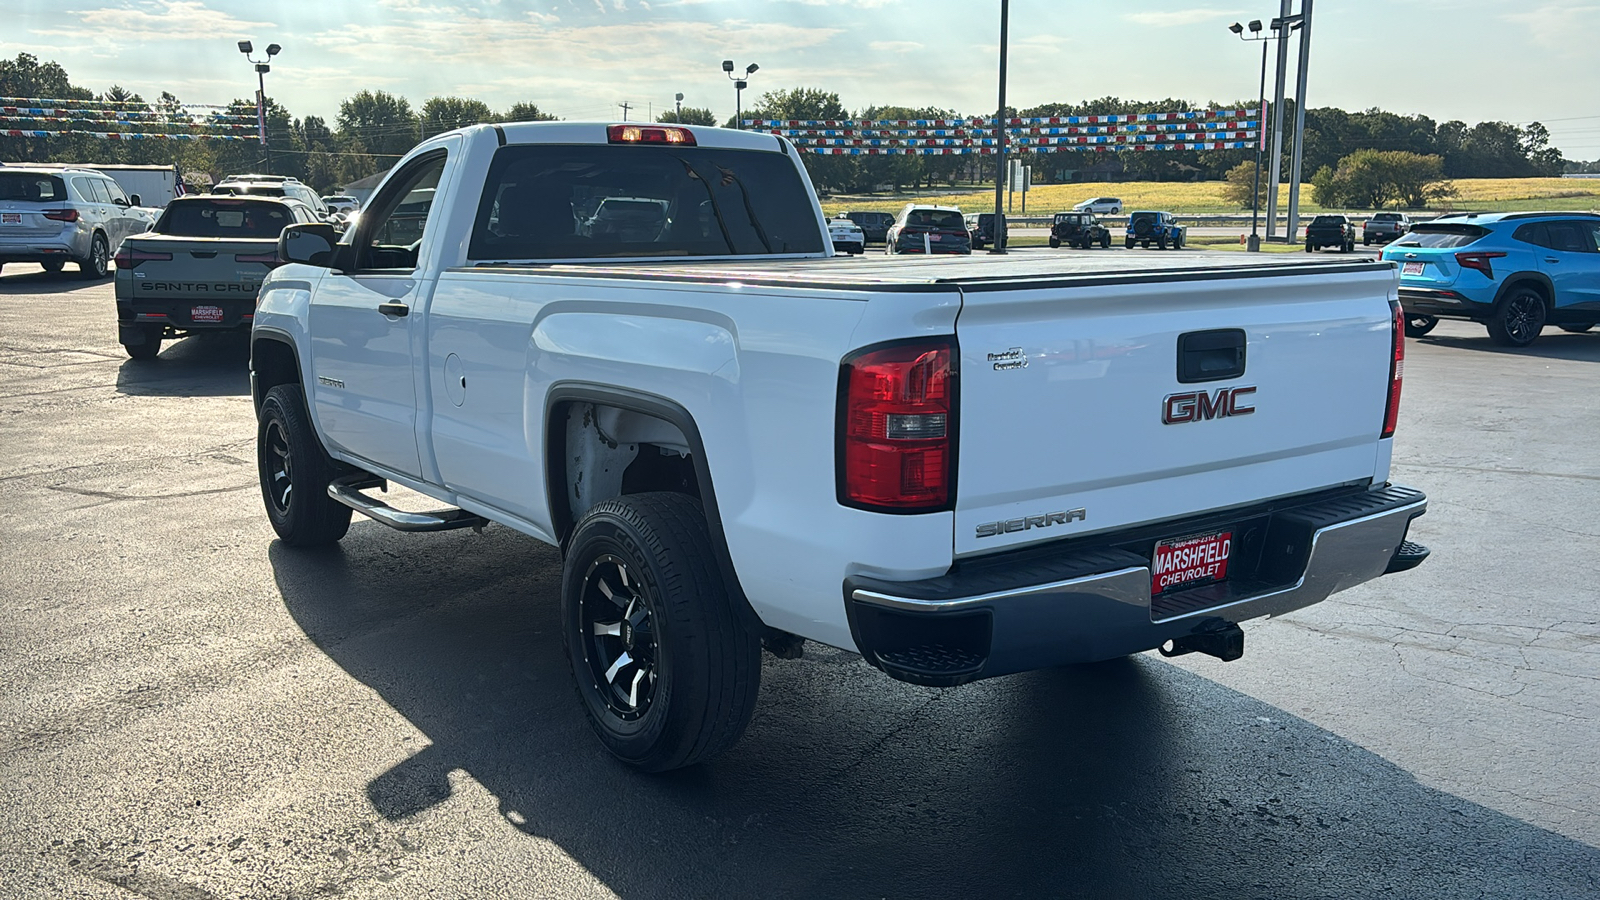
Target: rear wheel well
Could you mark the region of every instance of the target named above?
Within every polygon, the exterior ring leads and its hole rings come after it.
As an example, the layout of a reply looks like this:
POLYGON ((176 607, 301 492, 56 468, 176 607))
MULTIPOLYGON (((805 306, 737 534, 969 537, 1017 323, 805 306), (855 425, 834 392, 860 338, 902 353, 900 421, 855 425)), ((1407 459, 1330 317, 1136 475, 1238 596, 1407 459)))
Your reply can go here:
POLYGON ((1541 277, 1525 274, 1510 277, 1505 283, 1500 290, 1496 300, 1497 308, 1518 289, 1527 287, 1538 293, 1545 304, 1547 315, 1553 307, 1553 295, 1549 285, 1541 277))
POLYGON ((548 479, 552 518, 558 536, 563 542, 586 512, 604 501, 631 494, 665 492, 685 494, 701 501, 703 496, 692 446, 680 427, 667 419, 646 413, 598 402, 568 401, 552 406, 547 425, 550 446, 548 479))

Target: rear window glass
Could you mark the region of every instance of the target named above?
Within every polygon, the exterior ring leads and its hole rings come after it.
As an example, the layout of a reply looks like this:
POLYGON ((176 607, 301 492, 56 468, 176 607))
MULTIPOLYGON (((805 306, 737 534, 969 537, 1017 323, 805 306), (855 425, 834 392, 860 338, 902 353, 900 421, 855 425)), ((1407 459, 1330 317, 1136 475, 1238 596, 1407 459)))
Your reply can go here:
POLYGON ((280 197, 285 196, 285 189, 280 185, 256 185, 225 184, 214 187, 214 193, 229 195, 242 195, 251 194, 261 196, 275 196, 280 197))
POLYGON ((1396 222, 1400 220, 1400 215, 1395 213, 1377 213, 1372 218, 1373 221, 1384 222, 1396 222))
POLYGON ((1423 224, 1414 226, 1411 231, 1399 241, 1391 246, 1445 249, 1464 246, 1474 242, 1490 231, 1480 226, 1464 224, 1423 224))
POLYGON ((824 252, 824 234, 817 224, 814 203, 791 157, 775 152, 686 147, 650 147, 603 145, 533 145, 504 147, 495 154, 478 211, 469 250, 472 260, 575 259, 618 257, 681 257, 824 252))
POLYGON ((1343 224, 1346 220, 1341 216, 1316 216, 1312 223, 1314 225, 1334 225, 1343 224))
POLYGON ((907 214, 906 227, 920 228, 924 227, 942 229, 965 229, 965 222, 960 212, 956 211, 930 210, 912 210, 907 214))
POLYGON ((160 234, 183 237, 276 238, 285 226, 294 222, 289 209, 279 204, 238 201, 195 200, 170 202, 154 230, 160 234))
POLYGON ((60 202, 68 199, 64 183, 60 177, 48 175, 23 173, 0 173, 0 200, 27 202, 60 202))

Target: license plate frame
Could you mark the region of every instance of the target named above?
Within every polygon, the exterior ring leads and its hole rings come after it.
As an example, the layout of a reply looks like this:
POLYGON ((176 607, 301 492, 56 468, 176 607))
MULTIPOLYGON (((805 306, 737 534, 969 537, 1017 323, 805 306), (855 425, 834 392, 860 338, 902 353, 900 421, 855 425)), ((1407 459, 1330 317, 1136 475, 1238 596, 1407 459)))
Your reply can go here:
POLYGON ((1232 546, 1233 528, 1226 528, 1213 531, 1187 534, 1182 536, 1158 540, 1153 547, 1151 561, 1151 596, 1224 582, 1227 578, 1232 546))
POLYGON ((1421 262, 1404 262, 1402 266, 1402 275, 1408 275, 1419 276, 1424 275, 1425 263, 1421 262))
POLYGON ((205 324, 220 324, 224 321, 225 315, 224 311, 221 307, 212 305, 196 305, 191 307, 191 322, 205 324))
POLYGON ((0 225, 19 226, 23 224, 21 212, 5 212, 0 214, 0 225))

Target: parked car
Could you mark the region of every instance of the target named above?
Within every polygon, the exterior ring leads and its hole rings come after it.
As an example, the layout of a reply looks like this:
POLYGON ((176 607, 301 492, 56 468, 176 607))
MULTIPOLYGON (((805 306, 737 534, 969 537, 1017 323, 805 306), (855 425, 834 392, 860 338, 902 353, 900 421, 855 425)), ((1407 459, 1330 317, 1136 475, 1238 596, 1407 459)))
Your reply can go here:
POLYGON ((827 221, 831 243, 836 253, 859 254, 864 253, 865 241, 863 231, 860 226, 848 219, 835 219, 827 221))
POLYGON ((581 224, 580 231, 583 236, 627 242, 653 242, 660 236, 668 221, 667 213, 668 203, 661 199, 633 197, 606 197, 600 202, 593 215, 581 224))
POLYGON ((890 254, 970 254, 972 250, 971 239, 963 216, 959 208, 907 204, 890 228, 886 240, 886 252, 890 254))
POLYGON ((1178 224, 1172 213, 1161 211, 1136 211, 1131 214, 1125 232, 1125 248, 1132 249, 1136 244, 1148 250, 1154 244, 1157 249, 1182 249, 1186 241, 1186 226, 1178 224))
MULTIPOLYGON (((411 533, 496 524, 558 549, 563 575, 550 589, 579 705, 600 743, 623 763, 652 772, 687 766, 733 748, 759 704, 782 704, 789 677, 762 691, 763 650, 794 658, 807 640, 851 652, 896 680, 936 687, 1161 649, 1237 660, 1244 652, 1243 621, 1290 612, 1423 561, 1428 551, 1406 538, 1427 497, 1389 480, 1405 350, 1389 267, 1351 259, 1170 258, 999 256, 980 265, 921 257, 862 267, 834 261, 799 151, 786 142, 710 127, 553 122, 473 126, 425 139, 387 173, 350 240, 338 242, 327 223, 289 226, 257 307, 250 360, 262 516, 287 547, 328 547, 347 535, 353 511, 411 533), (669 229, 659 243, 628 246, 545 239, 540 221, 570 232, 573 199, 598 184, 709 201, 710 233, 669 229), (416 247, 380 245, 386 218, 426 180, 439 186, 416 247), (434 511, 398 511, 379 491, 397 484, 435 499, 434 511), (535 183, 548 205, 499 201, 535 183)), ((408 575, 367 532, 343 549, 349 583, 377 576, 401 592, 408 575)), ((496 576, 546 564, 520 540, 478 545, 473 551, 496 576)), ((1054 725, 1061 708, 1023 702, 994 708, 993 727, 1054 725)), ((833 665, 809 673, 849 677, 853 691, 886 689, 833 665)), ((495 676, 514 686, 535 662, 519 658, 495 676)), ((959 211, 933 208, 964 236, 959 211)), ((827 689, 803 685, 808 712, 827 689)), ((807 739, 785 752, 817 752, 807 739)))
POLYGON ((1123 208, 1122 199, 1111 197, 1098 197, 1075 204, 1072 210, 1079 211, 1085 211, 1098 214, 1120 215, 1123 208))
POLYGON ((1085 249, 1097 246, 1107 250, 1110 246, 1111 238, 1109 229, 1102 225, 1094 214, 1086 211, 1058 212, 1053 218, 1049 242, 1050 248, 1058 248, 1063 245, 1085 249))
POLYGON ((1362 235, 1363 246, 1374 243, 1385 244, 1395 240, 1409 231, 1412 224, 1408 214, 1394 212, 1378 212, 1371 217, 1363 224, 1362 235))
POLYGON ((345 195, 328 195, 320 198, 331 214, 336 213, 342 213, 347 214, 358 209, 360 204, 356 197, 345 195))
POLYGON ((41 264, 48 273, 60 273, 67 262, 76 263, 81 278, 102 279, 109 273, 110 259, 128 236, 147 230, 150 214, 137 209, 139 197, 128 198, 114 179, 90 169, 8 166, 0 170, 0 269, 8 262, 31 262, 41 264))
POLYGON ((1579 334, 1600 324, 1600 215, 1589 213, 1521 212, 1455 215, 1413 225, 1410 232, 1384 248, 1381 257, 1400 266, 1400 302, 1406 317, 1406 334, 1416 337, 1430 332, 1440 318, 1463 319, 1482 323, 1495 343, 1517 347, 1533 343, 1547 323, 1579 334))
POLYGON ((230 195, 198 195, 177 198, 168 203, 153 231, 128 238, 116 256, 116 306, 120 341, 131 358, 145 360, 156 358, 163 340, 203 331, 249 330, 261 281, 277 264, 277 241, 285 226, 321 221, 311 209, 295 199, 230 195))
POLYGON ((1316 216, 1305 228, 1305 251, 1309 253, 1328 246, 1336 247, 1340 252, 1353 252, 1355 244, 1355 226, 1348 216, 1344 215, 1325 214, 1316 216))
POLYGON ((869 243, 886 243, 888 230, 894 224, 895 216, 889 213, 872 211, 851 211, 844 213, 845 217, 856 223, 862 229, 865 239, 869 243))
POLYGON ((281 176, 228 176, 213 187, 212 193, 220 195, 248 195, 286 197, 299 201, 315 212, 319 219, 326 221, 330 218, 331 212, 320 196, 308 186, 291 177, 281 176))
POLYGON ((996 240, 994 231, 995 213, 973 213, 965 215, 964 220, 968 231, 972 249, 981 250, 986 246, 995 244, 996 240))

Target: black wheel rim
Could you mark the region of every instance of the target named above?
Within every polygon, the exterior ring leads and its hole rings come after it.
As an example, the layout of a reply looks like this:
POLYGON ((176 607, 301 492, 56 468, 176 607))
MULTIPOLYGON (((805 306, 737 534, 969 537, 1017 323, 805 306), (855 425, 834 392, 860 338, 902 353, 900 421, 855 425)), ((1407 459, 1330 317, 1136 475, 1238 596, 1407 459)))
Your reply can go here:
POLYGON ((275 510, 280 514, 286 514, 291 503, 293 483, 293 457, 287 435, 280 420, 275 418, 269 421, 263 450, 263 462, 265 481, 264 488, 275 510))
POLYGON ((605 553, 592 562, 585 573, 581 590, 578 622, 587 671, 597 697, 605 703, 610 713, 623 721, 636 721, 648 712, 657 683, 659 655, 648 592, 621 558, 605 553))
POLYGON ((1522 294, 1510 300, 1505 315, 1506 331, 1516 342, 1525 342, 1533 340, 1542 328, 1543 312, 1542 302, 1538 298, 1528 294, 1522 294))
POLYGON ((107 247, 103 241, 97 240, 93 243, 91 252, 93 271, 97 274, 102 274, 106 272, 108 263, 107 259, 108 251, 107 247))

